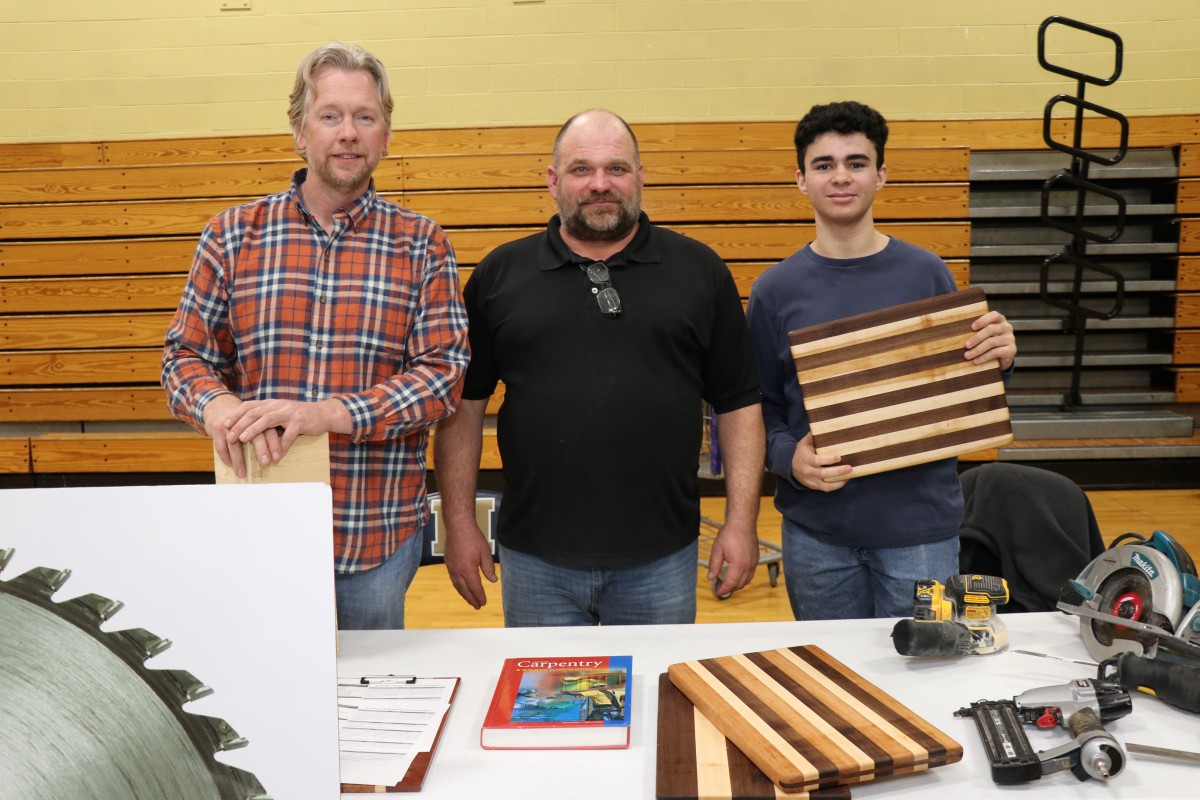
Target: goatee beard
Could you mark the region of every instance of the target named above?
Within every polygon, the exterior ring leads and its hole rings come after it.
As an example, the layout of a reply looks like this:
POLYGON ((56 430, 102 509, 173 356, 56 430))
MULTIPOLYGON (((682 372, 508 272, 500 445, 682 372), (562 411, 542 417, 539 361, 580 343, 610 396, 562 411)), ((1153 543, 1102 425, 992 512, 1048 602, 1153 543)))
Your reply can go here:
POLYGON ((636 199, 631 202, 624 202, 619 197, 597 196, 586 200, 612 200, 618 203, 618 210, 615 216, 605 216, 600 219, 600 225, 593 224, 586 216, 583 203, 574 204, 570 207, 565 207, 560 203, 558 209, 563 228, 570 236, 580 241, 593 242, 619 241, 636 228, 640 215, 640 204, 636 199))

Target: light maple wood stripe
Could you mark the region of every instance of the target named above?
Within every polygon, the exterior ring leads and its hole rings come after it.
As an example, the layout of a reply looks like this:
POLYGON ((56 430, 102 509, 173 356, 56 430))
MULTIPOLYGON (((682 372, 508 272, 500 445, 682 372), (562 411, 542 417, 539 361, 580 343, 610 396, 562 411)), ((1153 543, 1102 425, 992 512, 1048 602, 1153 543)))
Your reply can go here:
MULTIPOLYGON (((970 442, 970 449, 964 451, 963 444, 921 451, 900 457, 854 466, 854 470, 849 477, 862 477, 882 472, 977 451, 1004 446, 1013 441, 1013 434, 993 436, 970 442)), ((826 482, 841 482, 838 480, 830 480, 826 482)))
POLYGON ((951 335, 921 343, 908 347, 876 353, 862 358, 840 361, 825 367, 808 369, 798 365, 797 371, 802 381, 807 383, 835 378, 881 367, 892 366, 902 369, 905 362, 921 357, 954 351, 963 349, 963 340, 958 330, 951 335))
MULTIPOLYGON (((812 709, 765 672, 745 654, 720 659, 731 674, 738 676, 746 686, 756 688, 756 694, 768 693, 776 700, 771 705, 797 729, 803 730, 805 726, 810 726, 821 733, 829 743, 838 748, 841 759, 837 759, 840 777, 844 780, 855 777, 874 768, 875 760, 842 734, 841 730, 812 709)), ((853 718, 849 708, 837 697, 836 686, 830 687, 827 682, 819 684, 824 691, 817 691, 818 687, 806 683, 804 688, 816 694, 821 702, 834 710, 841 719, 853 718)), ((805 676, 797 676, 801 681, 805 676)))
POLYGON ((727 754, 726 738, 698 708, 693 707, 696 760, 697 790, 698 797, 727 798, 733 796, 732 788, 730 766, 727 754))
POLYGON ((917 320, 910 318, 868 328, 852 331, 805 343, 793 345, 791 351, 793 358, 797 360, 838 350, 845 347, 883 340, 902 332, 911 331, 916 323, 922 328, 930 328, 939 325, 976 319, 988 310, 986 303, 978 303, 923 315, 917 320))
MULTIPOLYGON (((931 741, 946 749, 947 756, 953 761, 962 757, 962 749, 958 742, 923 717, 914 713, 893 696, 887 693, 875 684, 866 681, 849 667, 819 647, 811 646, 804 649, 804 654, 814 661, 818 661, 827 669, 839 674, 845 685, 870 696, 872 701, 885 707, 892 713, 894 718, 904 720, 906 725, 910 725, 931 741)), ((801 658, 792 647, 789 651, 794 657, 801 658)), ((926 752, 931 752, 930 748, 925 747, 926 752)))
POLYGON ((1005 408, 906 429, 901 429, 891 433, 828 445, 820 449, 824 451, 831 451, 848 456, 893 445, 918 441, 929 437, 957 431, 967 430, 988 424, 1007 421, 1010 417, 1006 406, 1005 408))
POLYGON ((993 397, 1005 394, 1003 385, 997 382, 953 392, 948 392, 932 397, 886 406, 869 411, 841 416, 827 421, 822 427, 823 433, 831 433, 887 420, 902 422, 903 417, 921 412, 953 406, 988 397, 993 397))
MULTIPOLYGON (((865 704, 848 692, 846 682, 855 683, 844 676, 842 682, 835 682, 787 649, 766 652, 765 658, 778 666, 787 673, 798 683, 812 692, 817 685, 823 689, 822 698, 836 709, 840 716, 874 743, 889 751, 898 766, 913 764, 928 757, 927 749, 912 739, 875 709, 865 704)), ((912 715, 905 708, 902 715, 912 715)))
POLYGON ((907 389, 928 385, 932 383, 969 376, 981 372, 989 372, 999 369, 997 362, 987 362, 979 366, 965 359, 947 367, 924 370, 909 377, 878 381, 843 389, 837 389, 805 397, 805 406, 811 418, 818 416, 811 412, 831 406, 892 393, 900 393, 907 389))
POLYGON ((977 287, 972 287, 965 290, 935 295, 918 300, 885 307, 863 313, 831 320, 789 332, 788 336, 791 346, 827 340, 849 333, 863 333, 877 327, 895 323, 902 323, 913 326, 923 318, 946 312, 950 312, 967 305, 987 302, 983 290, 977 287))
POLYGON ((755 711, 716 677, 698 660, 671 665, 667 670, 672 682, 691 699, 694 704, 711 719, 721 719, 728 727, 723 729, 725 735, 752 758, 758 767, 778 784, 797 765, 809 772, 816 774, 816 767, 761 718, 755 711), (725 712, 732 708, 733 714, 725 712))

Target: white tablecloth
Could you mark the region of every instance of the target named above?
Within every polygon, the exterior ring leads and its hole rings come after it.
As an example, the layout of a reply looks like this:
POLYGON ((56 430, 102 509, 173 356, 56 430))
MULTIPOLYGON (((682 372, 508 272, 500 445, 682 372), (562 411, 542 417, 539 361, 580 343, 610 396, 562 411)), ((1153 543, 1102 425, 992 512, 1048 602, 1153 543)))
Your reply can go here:
MULTIPOLYGON (((675 626, 515 629, 469 629, 340 633, 339 676, 391 673, 462 677, 462 685, 420 796, 458 800, 473 798, 534 800, 552 798, 620 800, 655 797, 657 676, 674 662, 805 644, 818 645, 962 743, 965 751, 963 761, 924 772, 852 787, 854 798, 887 796, 1008 797, 1032 791, 1045 798, 1200 798, 1200 766, 1129 753, 1125 771, 1104 785, 1096 781, 1079 782, 1069 773, 1058 773, 1029 784, 1005 787, 994 784, 973 720, 953 717, 953 711, 978 699, 1006 700, 1028 689, 1095 675, 1090 667, 1013 653, 1016 648, 1087 660, 1075 618, 1055 613, 1005 615, 1010 638, 1008 652, 950 659, 916 659, 897 655, 889 637, 896 620, 746 623, 675 626), (479 746, 479 730, 504 657, 583 655, 632 654, 635 682, 631 690, 632 736, 628 750, 594 751, 486 751, 479 746)), ((1109 726, 1119 740, 1200 752, 1200 717, 1173 708, 1150 696, 1134 695, 1132 713, 1109 726)), ((1066 730, 1030 730, 1026 731, 1035 749, 1047 749, 1069 741, 1066 730)))

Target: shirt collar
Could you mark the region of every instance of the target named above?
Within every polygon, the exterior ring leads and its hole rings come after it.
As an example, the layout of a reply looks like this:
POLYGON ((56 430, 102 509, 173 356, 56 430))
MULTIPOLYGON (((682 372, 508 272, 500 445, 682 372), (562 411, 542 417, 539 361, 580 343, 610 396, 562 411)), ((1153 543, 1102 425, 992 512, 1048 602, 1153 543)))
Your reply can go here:
MULTIPOLYGON (((356 229, 368 216, 376 197, 376 192, 373 178, 371 178, 366 190, 350 204, 339 209, 347 215, 350 230, 356 229)), ((297 170, 294 174, 289 192, 295 205, 305 217, 312 218, 312 214, 305 206, 300 188, 307 178, 308 168, 304 167, 297 170)))
MULTIPOLYGON (((645 212, 639 212, 638 229, 634 237, 625 248, 605 261, 611 266, 618 266, 630 263, 659 263, 663 260, 657 240, 651 237, 651 224, 645 212)), ((547 232, 539 249, 539 269, 544 271, 553 270, 565 265, 575 263, 592 263, 595 259, 587 259, 573 253, 561 236, 561 218, 556 214, 548 223, 547 232)))

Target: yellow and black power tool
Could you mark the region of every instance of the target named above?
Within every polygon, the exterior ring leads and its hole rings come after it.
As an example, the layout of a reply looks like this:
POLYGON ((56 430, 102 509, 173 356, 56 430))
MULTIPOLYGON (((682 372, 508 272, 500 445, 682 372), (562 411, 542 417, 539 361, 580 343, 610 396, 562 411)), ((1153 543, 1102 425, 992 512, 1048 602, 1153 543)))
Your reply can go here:
POLYGON ((985 654, 1004 650, 1008 641, 1006 629, 996 609, 1010 599, 1007 583, 1000 577, 971 574, 962 574, 949 577, 944 585, 936 580, 922 580, 915 583, 913 619, 901 619, 891 633, 898 654, 914 656, 954 656, 970 654, 985 654))

